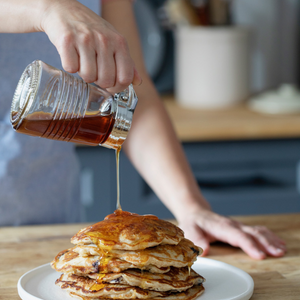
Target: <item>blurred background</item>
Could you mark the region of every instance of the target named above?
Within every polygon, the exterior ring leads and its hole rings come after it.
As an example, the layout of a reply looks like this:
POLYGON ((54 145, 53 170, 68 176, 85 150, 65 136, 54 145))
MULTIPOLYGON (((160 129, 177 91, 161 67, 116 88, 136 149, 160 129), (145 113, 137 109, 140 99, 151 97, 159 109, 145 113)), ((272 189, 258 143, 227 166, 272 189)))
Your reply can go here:
MULTIPOLYGON (((299 56, 300 2, 296 0, 165 0, 135 0, 135 10, 147 69, 162 97, 201 189, 215 211, 227 215, 268 214, 300 211, 300 170, 299 166, 300 150, 300 131, 299 56)), ((115 152, 100 147, 96 148, 78 146, 77 151, 81 165, 81 191, 82 217, 84 221, 97 221, 113 211, 116 205, 116 187, 115 152)), ((120 165, 121 187, 121 204, 123 209, 141 214, 152 213, 162 218, 173 217, 134 169, 121 151, 120 165)))

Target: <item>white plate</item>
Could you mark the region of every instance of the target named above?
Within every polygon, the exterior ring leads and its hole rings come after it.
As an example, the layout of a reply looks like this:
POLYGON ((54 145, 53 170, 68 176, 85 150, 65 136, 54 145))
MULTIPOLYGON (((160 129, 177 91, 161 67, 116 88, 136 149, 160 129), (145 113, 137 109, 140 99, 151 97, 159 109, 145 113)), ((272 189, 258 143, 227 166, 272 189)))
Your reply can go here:
POLYGON ((199 300, 246 300, 250 299, 253 293, 254 285, 252 277, 248 274, 240 269, 225 263, 218 261, 206 258, 198 258, 192 267, 197 273, 203 276, 206 280, 203 286, 205 287, 205 291, 199 298, 199 300))
MULTIPOLYGON (((201 275, 206 278, 206 282, 204 283, 205 291, 199 298, 199 300, 248 300, 252 296, 254 285, 252 278, 245 272, 233 266, 215 260, 204 258, 198 258, 193 267, 194 270, 201 275)), ((55 280, 59 277, 59 273, 52 269, 48 263, 32 270, 24 274, 18 281, 18 292, 20 297, 24 300, 63 300, 74 299, 67 294, 66 292, 54 284, 55 280)))

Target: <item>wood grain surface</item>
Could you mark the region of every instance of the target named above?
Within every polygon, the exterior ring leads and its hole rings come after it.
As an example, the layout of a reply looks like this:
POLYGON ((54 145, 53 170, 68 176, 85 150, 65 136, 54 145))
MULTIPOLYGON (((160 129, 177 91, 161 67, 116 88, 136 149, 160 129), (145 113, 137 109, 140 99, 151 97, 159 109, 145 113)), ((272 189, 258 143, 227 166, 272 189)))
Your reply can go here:
MULTIPOLYGON (((269 227, 287 242, 288 252, 284 258, 268 258, 262 261, 256 261, 250 258, 240 250, 221 243, 212 245, 209 258, 219 260, 230 264, 242 269, 250 274, 254 280, 255 284, 254 294, 251 300, 296 300, 300 299, 300 214, 290 214, 286 215, 275 215, 261 216, 239 217, 233 218, 252 225, 265 225, 269 227)), ((0 300, 20 300, 17 291, 17 282, 21 275, 30 270, 36 267, 51 261, 59 251, 72 247, 70 239, 77 231, 88 224, 77 224, 73 225, 63 225, 8 227, 0 227, 0 300)))
POLYGON ((208 110, 188 109, 179 106, 172 96, 164 96, 163 101, 172 121, 179 139, 184 142, 210 141, 260 139, 271 139, 296 138, 300 138, 300 114, 278 115, 261 114, 254 112, 247 108, 246 104, 238 105, 227 109, 219 110, 208 110))

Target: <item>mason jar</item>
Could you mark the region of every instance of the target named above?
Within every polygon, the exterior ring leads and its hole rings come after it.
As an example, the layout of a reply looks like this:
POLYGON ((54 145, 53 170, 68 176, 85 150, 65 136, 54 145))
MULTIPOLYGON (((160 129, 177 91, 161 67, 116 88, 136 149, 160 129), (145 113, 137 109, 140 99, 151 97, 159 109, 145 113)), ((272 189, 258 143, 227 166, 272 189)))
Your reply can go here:
POLYGON ((11 109, 11 115, 10 117, 13 128, 18 132, 33 136, 94 146, 99 145, 115 149, 120 148, 126 138, 131 126, 133 114, 138 100, 132 85, 131 85, 123 91, 114 95, 94 84, 88 84, 81 79, 61 70, 55 68, 39 60, 37 60, 28 65, 21 76, 14 94, 11 109))

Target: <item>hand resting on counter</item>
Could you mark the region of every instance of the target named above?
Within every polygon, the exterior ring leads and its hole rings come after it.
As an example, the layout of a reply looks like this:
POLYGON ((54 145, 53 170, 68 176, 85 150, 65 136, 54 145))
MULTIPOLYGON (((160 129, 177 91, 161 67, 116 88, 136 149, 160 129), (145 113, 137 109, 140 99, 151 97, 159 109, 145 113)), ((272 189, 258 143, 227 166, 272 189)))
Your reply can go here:
POLYGON ((237 221, 217 214, 209 210, 202 209, 197 212, 191 213, 179 220, 179 225, 185 232, 185 236, 193 241, 197 245, 203 248, 203 255, 207 255, 209 252, 210 243, 217 241, 221 241, 240 248, 251 257, 258 260, 264 259, 269 255, 275 257, 280 257, 284 255, 286 251, 285 242, 264 226, 247 226, 237 221))

